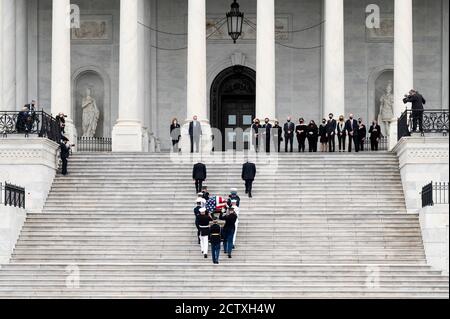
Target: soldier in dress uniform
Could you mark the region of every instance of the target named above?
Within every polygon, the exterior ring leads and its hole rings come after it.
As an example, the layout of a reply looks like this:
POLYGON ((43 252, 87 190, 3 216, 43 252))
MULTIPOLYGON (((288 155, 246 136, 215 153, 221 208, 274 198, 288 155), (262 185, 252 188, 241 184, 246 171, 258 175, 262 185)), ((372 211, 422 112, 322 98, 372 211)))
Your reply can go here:
POLYGON ((200 198, 197 198, 196 206, 194 209, 195 223, 197 230, 197 234, 198 244, 200 244, 200 229, 199 225, 200 209, 204 208, 202 201, 204 199, 200 198))
POLYGON ((205 259, 208 258, 209 241, 210 229, 210 223, 212 220, 211 216, 208 214, 206 208, 202 208, 198 211, 200 211, 200 215, 198 218, 198 222, 200 230, 200 239, 201 251, 204 256, 205 259))
POLYGON ((218 220, 214 220, 212 225, 210 227, 210 238, 212 254, 213 263, 215 264, 219 264, 219 260, 221 245, 222 233, 220 225, 218 224, 218 220))
POLYGON ((227 205, 228 207, 232 207, 233 205, 232 206, 233 200, 239 208, 240 204, 240 198, 237 193, 237 189, 233 188, 230 190, 230 194, 229 197, 227 201, 227 205))
POLYGON ((235 214, 234 208, 230 208, 229 213, 225 216, 224 217, 222 212, 220 215, 220 220, 224 220, 225 224, 223 229, 224 243, 224 251, 227 255, 228 253, 228 258, 232 258, 233 242, 235 231, 235 225, 238 218, 236 212, 235 214))

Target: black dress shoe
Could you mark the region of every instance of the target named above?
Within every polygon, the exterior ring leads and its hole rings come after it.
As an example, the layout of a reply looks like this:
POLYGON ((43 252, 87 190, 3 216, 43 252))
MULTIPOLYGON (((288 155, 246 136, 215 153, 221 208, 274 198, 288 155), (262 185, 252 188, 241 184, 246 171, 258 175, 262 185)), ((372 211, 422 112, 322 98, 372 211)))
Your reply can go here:
POLYGON ((204 258, 207 259, 208 257, 207 253, 206 255, 205 253, 204 258))
POLYGON ((230 255, 228 255, 228 258, 231 259, 233 257, 230 255))

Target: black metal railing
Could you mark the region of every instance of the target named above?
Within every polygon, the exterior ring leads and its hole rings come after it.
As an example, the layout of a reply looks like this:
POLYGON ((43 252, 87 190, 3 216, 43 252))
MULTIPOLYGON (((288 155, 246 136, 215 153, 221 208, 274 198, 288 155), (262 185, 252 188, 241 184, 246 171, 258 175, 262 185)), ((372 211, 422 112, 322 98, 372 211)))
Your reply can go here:
POLYGON ((1 185, 2 197, 1 195, 2 204, 5 206, 11 206, 25 209, 25 204, 26 206, 25 199, 25 189, 21 187, 14 185, 6 183, 2 183, 1 185))
POLYGON ((398 138, 399 140, 404 137, 409 136, 413 133, 414 129, 414 123, 416 120, 416 130, 420 129, 419 128, 419 121, 422 121, 423 125, 423 134, 430 133, 441 133, 446 136, 449 132, 449 110, 439 109, 440 110, 433 109, 421 111, 416 111, 407 109, 401 116, 398 120, 398 138))
POLYGON ((27 137, 31 135, 37 135, 40 137, 47 138, 58 143, 61 138, 61 131, 60 126, 56 119, 43 111, 26 112, 10 111, 0 111, 0 135, 4 137, 15 134, 22 134, 27 137))
POLYGON ((443 204, 448 205, 449 203, 449 182, 443 182, 435 183, 431 182, 431 183, 423 187, 421 195, 422 197, 422 207, 426 207, 443 204))
POLYGON ((95 137, 91 138, 83 137, 78 137, 76 146, 78 152, 111 152, 112 150, 112 139, 110 138, 99 138, 95 137))
POLYGON ((384 137, 380 138, 378 145, 378 150, 372 150, 371 146, 371 142, 370 137, 367 137, 364 144, 364 151, 370 151, 368 152, 377 151, 388 151, 389 149, 389 139, 386 137, 384 137))

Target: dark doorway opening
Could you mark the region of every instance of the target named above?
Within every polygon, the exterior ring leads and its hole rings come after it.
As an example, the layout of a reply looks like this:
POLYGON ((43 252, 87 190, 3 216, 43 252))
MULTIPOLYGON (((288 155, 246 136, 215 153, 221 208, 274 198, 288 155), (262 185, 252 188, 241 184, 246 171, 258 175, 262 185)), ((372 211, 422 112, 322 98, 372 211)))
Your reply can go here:
POLYGON ((222 71, 214 80, 211 89, 211 126, 221 131, 223 150, 230 145, 235 149, 238 141, 244 141, 244 148, 249 150, 251 140, 249 135, 244 134, 251 126, 256 114, 255 99, 256 101, 256 74, 254 70, 243 66, 233 66, 222 71))

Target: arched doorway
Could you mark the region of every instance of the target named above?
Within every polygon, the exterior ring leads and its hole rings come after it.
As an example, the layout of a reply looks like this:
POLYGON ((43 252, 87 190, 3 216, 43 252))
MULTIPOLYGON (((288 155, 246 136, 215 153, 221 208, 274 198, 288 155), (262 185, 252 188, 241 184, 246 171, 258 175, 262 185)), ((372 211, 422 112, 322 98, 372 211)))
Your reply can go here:
POLYGON ((224 148, 234 140, 232 144, 236 148, 236 139, 244 139, 244 146, 247 150, 250 146, 248 137, 234 135, 229 131, 240 129, 244 132, 249 129, 256 114, 255 99, 256 101, 256 72, 248 67, 240 66, 233 66, 222 71, 215 79, 212 84, 211 91, 211 126, 218 129, 222 132, 222 144, 224 148))

